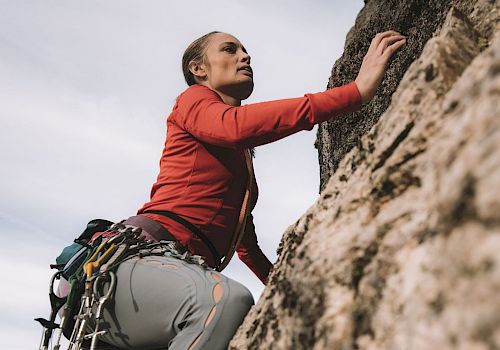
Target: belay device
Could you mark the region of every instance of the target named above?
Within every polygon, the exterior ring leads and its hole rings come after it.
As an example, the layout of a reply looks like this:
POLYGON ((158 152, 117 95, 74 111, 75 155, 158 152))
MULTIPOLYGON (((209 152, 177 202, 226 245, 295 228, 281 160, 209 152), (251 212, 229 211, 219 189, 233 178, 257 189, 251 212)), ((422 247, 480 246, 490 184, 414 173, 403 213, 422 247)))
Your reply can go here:
MULTIPOLYGON (((107 333, 107 329, 100 329, 104 306, 112 298, 116 284, 115 270, 120 263, 130 258, 137 256, 141 257, 151 255, 168 255, 181 258, 186 260, 199 259, 198 255, 194 257, 175 241, 164 241, 156 242, 148 240, 141 236, 142 228, 98 219, 89 222, 85 231, 77 238, 73 244, 65 248, 56 260, 57 264, 50 266, 58 270, 50 279, 49 293, 51 312, 48 320, 41 318, 35 319, 44 327, 39 350, 60 350, 62 334, 69 340, 68 350, 78 350, 88 348, 92 350, 97 349, 98 337, 107 333), (54 292, 54 282, 64 277, 69 283, 69 292, 67 296, 61 297, 54 292), (55 322, 56 316, 62 309, 60 324, 55 322), (91 242, 91 237, 98 232, 103 232, 98 238, 91 242), (55 340, 51 341, 55 331, 58 331, 55 340)), ((195 261, 199 264, 204 264, 204 261, 195 261)))

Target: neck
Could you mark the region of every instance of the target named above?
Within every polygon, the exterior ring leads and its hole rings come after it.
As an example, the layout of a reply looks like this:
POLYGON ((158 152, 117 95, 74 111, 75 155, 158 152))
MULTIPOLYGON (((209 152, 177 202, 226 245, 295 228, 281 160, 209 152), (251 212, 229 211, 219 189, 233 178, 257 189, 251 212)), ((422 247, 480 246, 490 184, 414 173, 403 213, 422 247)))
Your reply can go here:
POLYGON ((225 94, 217 90, 213 90, 217 92, 224 102, 226 104, 233 106, 241 106, 241 100, 235 98, 231 96, 225 94))
POLYGON ((241 100, 224 93, 224 92, 221 91, 213 88, 207 84, 203 83, 200 83, 203 85, 208 87, 212 90, 216 92, 221 98, 225 104, 232 106, 241 106, 241 100))

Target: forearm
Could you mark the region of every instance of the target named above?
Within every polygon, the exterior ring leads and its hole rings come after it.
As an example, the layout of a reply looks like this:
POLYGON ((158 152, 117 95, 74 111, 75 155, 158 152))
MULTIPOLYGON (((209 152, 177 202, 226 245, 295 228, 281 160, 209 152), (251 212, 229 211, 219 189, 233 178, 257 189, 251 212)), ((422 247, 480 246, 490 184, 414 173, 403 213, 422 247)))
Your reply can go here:
POLYGON ((258 249, 248 254, 243 254, 239 252, 238 255, 241 261, 243 261, 262 282, 262 283, 266 285, 268 276, 271 269, 273 265, 262 251, 262 250, 258 249))

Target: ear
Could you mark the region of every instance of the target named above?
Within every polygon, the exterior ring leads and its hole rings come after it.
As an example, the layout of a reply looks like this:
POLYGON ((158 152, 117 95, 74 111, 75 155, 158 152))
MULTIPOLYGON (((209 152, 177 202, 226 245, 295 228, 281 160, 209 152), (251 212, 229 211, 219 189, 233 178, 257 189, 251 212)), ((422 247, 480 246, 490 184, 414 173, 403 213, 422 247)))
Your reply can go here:
POLYGON ((194 76, 196 78, 201 81, 202 81, 206 80, 207 76, 206 68, 205 64, 193 61, 191 61, 188 66, 188 67, 190 71, 194 76))

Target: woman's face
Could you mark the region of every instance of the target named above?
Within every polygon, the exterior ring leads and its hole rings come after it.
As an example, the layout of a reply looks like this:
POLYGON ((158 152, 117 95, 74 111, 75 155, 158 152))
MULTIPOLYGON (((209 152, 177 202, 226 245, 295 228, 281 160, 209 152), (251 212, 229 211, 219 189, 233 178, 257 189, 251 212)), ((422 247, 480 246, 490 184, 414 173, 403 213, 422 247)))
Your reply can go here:
POLYGON ((205 53, 205 62, 201 65, 206 75, 206 80, 202 81, 209 87, 240 100, 243 100, 249 97, 253 90, 254 85, 253 78, 253 72, 250 66, 250 57, 247 52, 238 39, 229 34, 223 33, 216 33, 210 36, 205 53))

